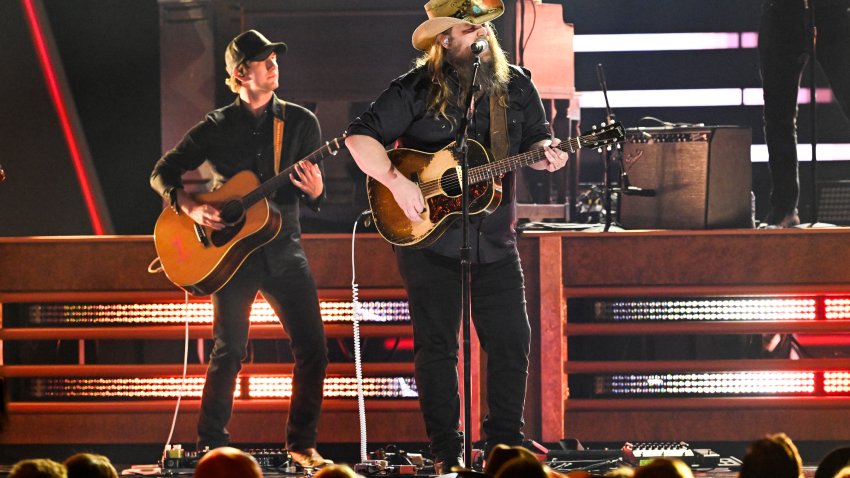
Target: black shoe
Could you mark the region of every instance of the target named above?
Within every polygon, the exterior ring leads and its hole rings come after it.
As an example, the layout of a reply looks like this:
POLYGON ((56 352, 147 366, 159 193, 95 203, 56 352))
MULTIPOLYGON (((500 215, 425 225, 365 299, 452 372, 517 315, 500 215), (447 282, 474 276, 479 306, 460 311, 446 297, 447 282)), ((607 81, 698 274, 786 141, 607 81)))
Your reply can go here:
POLYGON ((465 466, 462 456, 451 456, 453 457, 437 458, 435 461, 435 471, 439 474, 445 474, 452 473, 454 468, 458 468, 462 469, 466 467, 465 466))

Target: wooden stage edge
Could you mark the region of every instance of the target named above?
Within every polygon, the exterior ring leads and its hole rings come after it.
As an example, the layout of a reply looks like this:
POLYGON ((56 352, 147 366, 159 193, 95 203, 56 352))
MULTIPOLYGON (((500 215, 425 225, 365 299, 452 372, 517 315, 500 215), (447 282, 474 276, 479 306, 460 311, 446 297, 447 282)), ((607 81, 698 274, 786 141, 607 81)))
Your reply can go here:
MULTIPOLYGON (((595 334, 599 331, 580 323, 571 334, 567 300, 575 298, 789 296, 850 295, 850 228, 783 229, 779 230, 637 231, 615 232, 525 232, 519 239, 533 339, 526 412, 526 436, 551 443, 568 436, 592 442, 675 440, 748 441, 767 432, 784 431, 797 440, 842 440, 841 422, 850 410, 850 400, 755 400, 738 402, 722 399, 701 401, 581 400, 569 398, 567 337, 595 334)), ((151 236, 88 236, 84 237, 0 237, 0 303, 55 302, 145 302, 182 299, 184 295, 161 274, 147 273, 156 254, 151 236)), ((0 435, 0 443, 94 443, 120 436, 129 443, 158 443, 170 413, 163 407, 137 407, 122 414, 116 402, 101 410, 11 402, 9 426, 0 435), (85 427, 96 419, 97 431, 85 427)), ((303 241, 321 297, 344 300, 350 298, 351 268, 351 236, 346 234, 305 235, 303 241)), ((359 234, 356 243, 356 269, 361 299, 405 299, 391 248, 377 234, 359 234)), ((373 407, 368 432, 377 441, 423 442, 424 431, 415 402, 373 407)), ((238 404, 231 430, 235 437, 252 437, 247 441, 280 441, 277 429, 256 437, 257 430, 269 430, 265 424, 285 419, 286 406, 238 404)), ((356 409, 351 402, 333 403, 325 410, 320 440, 334 442, 356 442, 356 409)), ((4 329, 0 312, 0 341, 43 339, 44 332, 4 329)), ((195 415, 191 406, 178 422, 178 439, 192 441, 195 415)), ((703 324, 695 328, 668 326, 664 333, 711 333, 712 328, 703 324)), ((744 324, 722 333, 757 333, 758 324, 744 324)), ((109 336, 88 327, 79 340, 98 340, 109 336)), ((765 330, 786 333, 792 325, 765 324, 765 330)), ((486 411, 479 399, 473 406, 476 417, 486 411)), ((841 333, 840 324, 832 323, 823 332, 841 333)), ((652 326, 648 329, 624 330, 618 333, 648 333, 652 326)), ((586 365, 587 370, 605 366, 603 362, 586 365)), ((817 326, 805 326, 807 332, 817 332, 817 326)), ((0 364, 6 368, 30 364, 0 364)), ((726 364, 711 364, 721 370, 726 364)), ((817 362, 822 370, 830 365, 817 362)))

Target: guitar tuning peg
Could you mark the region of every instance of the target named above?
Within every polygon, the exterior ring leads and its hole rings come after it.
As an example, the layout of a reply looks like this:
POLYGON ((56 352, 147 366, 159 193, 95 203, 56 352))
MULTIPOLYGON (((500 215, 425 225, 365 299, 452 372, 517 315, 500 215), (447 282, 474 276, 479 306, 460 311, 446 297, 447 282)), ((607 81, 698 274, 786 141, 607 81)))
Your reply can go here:
POLYGON ((600 146, 598 149, 597 147, 597 152, 601 154, 603 151, 603 150, 600 146))
POLYGON ((611 151, 612 150, 612 146, 610 145, 607 146, 607 151, 611 151))
POLYGON ((603 127, 607 124, 605 122, 601 122, 600 125, 602 127, 603 127))
POLYGON ((595 131, 596 129, 596 125, 592 125, 591 129, 595 131))
POLYGON ((622 149, 621 144, 618 143, 616 146, 616 149, 620 150, 622 149))

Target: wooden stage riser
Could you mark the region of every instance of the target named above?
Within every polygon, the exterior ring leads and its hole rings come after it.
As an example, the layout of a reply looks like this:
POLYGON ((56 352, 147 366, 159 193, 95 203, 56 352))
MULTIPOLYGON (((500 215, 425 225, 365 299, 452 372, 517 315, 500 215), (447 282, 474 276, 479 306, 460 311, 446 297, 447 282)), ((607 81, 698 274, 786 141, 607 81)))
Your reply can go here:
POLYGON ((845 425, 850 408, 843 407, 832 409, 782 409, 756 410, 749 409, 729 410, 660 410, 656 411, 636 410, 584 411, 573 412, 566 410, 566 428, 569 436, 575 436, 586 442, 614 442, 685 441, 691 443, 729 441, 749 442, 770 433, 784 432, 797 441, 829 441, 846 442, 848 435, 845 425))
MULTIPOLYGON (((657 440, 742 440, 780 429, 799 439, 826 440, 837 438, 835 424, 848 410, 843 402, 831 407, 802 399, 792 407, 697 408, 633 409, 634 399, 600 405, 584 404, 571 410, 567 387, 567 337, 571 333, 566 300, 575 297, 601 298, 831 294, 850 295, 850 230, 834 228, 828 229, 758 231, 754 230, 535 233, 523 235, 519 242, 525 277, 529 316, 532 328, 532 349, 525 419, 527 436, 550 443, 569 435, 588 441, 657 440)), ((0 238, 0 302, 53 301, 57 302, 181 300, 183 295, 160 274, 147 274, 147 267, 155 255, 151 236, 119 237, 31 238, 0 238)), ((14 415, 0 442, 27 443, 35 429, 41 441, 79 442, 82 429, 94 441, 113 438, 134 427, 144 429, 133 439, 156 443, 161 440, 159 430, 171 422, 169 413, 61 414, 35 411, 14 415), (103 433, 86 429, 96 423, 103 433)), ((346 300, 350 295, 350 235, 306 235, 303 242, 321 297, 346 300)), ((376 234, 358 234, 356 265, 361 297, 404 299, 404 293, 391 248, 376 234)), ((411 442, 425 441, 418 411, 395 409, 369 413, 371 440, 411 442)), ((230 428, 237 440, 279 442, 279 432, 262 432, 286 413, 265 409, 235 416, 230 428)), ((326 410, 320 440, 357 441, 356 412, 354 408, 326 410)), ((178 431, 182 439, 193 440, 194 414, 183 414, 178 431)), ((604 324, 592 324, 603 329, 577 328, 578 335, 604 334, 604 324)), ((674 332, 711 333, 709 326, 674 332)), ((485 411, 476 398, 472 413, 477 416, 485 411)), ((818 324, 806 327, 807 333, 817 333, 818 324)), ((773 328, 790 332, 787 323, 773 328)), ((476 374, 475 383, 486 385, 476 374)))
MULTIPOLYGON (((63 413, 13 414, 0 437, 0 444, 149 444, 164 443, 168 435, 174 411, 165 413, 63 413)), ((241 411, 237 408, 228 427, 232 443, 263 444, 284 444, 287 413, 265 411, 259 412, 241 411)), ((367 427, 369 440, 378 443, 423 442, 427 439, 419 410, 407 411, 396 411, 387 412, 367 412, 367 427)), ((354 411, 323 411, 319 428, 319 440, 323 443, 354 443, 360 441, 358 412, 354 411)), ((196 438, 197 412, 184 412, 179 415, 172 443, 181 443, 193 450, 196 438)))

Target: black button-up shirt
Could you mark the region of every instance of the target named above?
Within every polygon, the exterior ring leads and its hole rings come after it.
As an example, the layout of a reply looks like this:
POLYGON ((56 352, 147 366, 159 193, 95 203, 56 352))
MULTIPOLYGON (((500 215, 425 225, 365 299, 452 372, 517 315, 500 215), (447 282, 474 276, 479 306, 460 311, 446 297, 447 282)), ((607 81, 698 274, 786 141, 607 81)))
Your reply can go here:
MULTIPOLYGON (((205 119, 192 128, 173 149, 164 154, 155 165, 150 180, 152 188, 166 199, 174 188, 182 187, 181 177, 184 172, 198 168, 205 160, 210 162, 214 174, 212 189, 217 188, 238 172, 248 170, 256 174, 262 183, 275 175, 273 134, 275 117, 284 120, 284 132, 280 163, 281 171, 318 149, 321 143, 321 135, 318 120, 310 111, 296 104, 287 102, 283 108, 277 98, 273 97, 262 116, 256 119, 237 97, 232 104, 209 113, 205 119)), ((270 268, 273 271, 305 259, 300 242, 299 200, 317 211, 326 191, 314 201, 292 184, 288 183, 276 191, 272 198, 281 211, 283 224, 282 230, 275 239, 263 248, 270 268)))
MULTIPOLYGON (((371 136, 386 147, 398 141, 398 146, 428 152, 436 152, 456 139, 458 119, 465 113, 453 102, 446 108, 447 115, 455 121, 435 117, 434 113, 427 111, 427 98, 431 80, 426 67, 417 67, 393 81, 371 106, 348 127, 348 134, 371 136)), ((533 143, 550 138, 549 126, 541 100, 527 70, 512 65, 509 85, 507 114, 509 143, 508 156, 531 150, 533 143)), ((498 208, 490 215, 479 214, 471 216, 469 233, 473 261, 481 263, 494 262, 516 253, 515 175, 511 172, 504 175, 502 200, 498 208)), ((490 109, 488 96, 476 100, 475 113, 469 127, 469 137, 489 148, 490 109)), ((456 220, 441 237, 426 248, 442 255, 458 258, 462 240, 461 221, 456 220)), ((457 74, 451 71, 450 80, 457 89, 457 74)))

